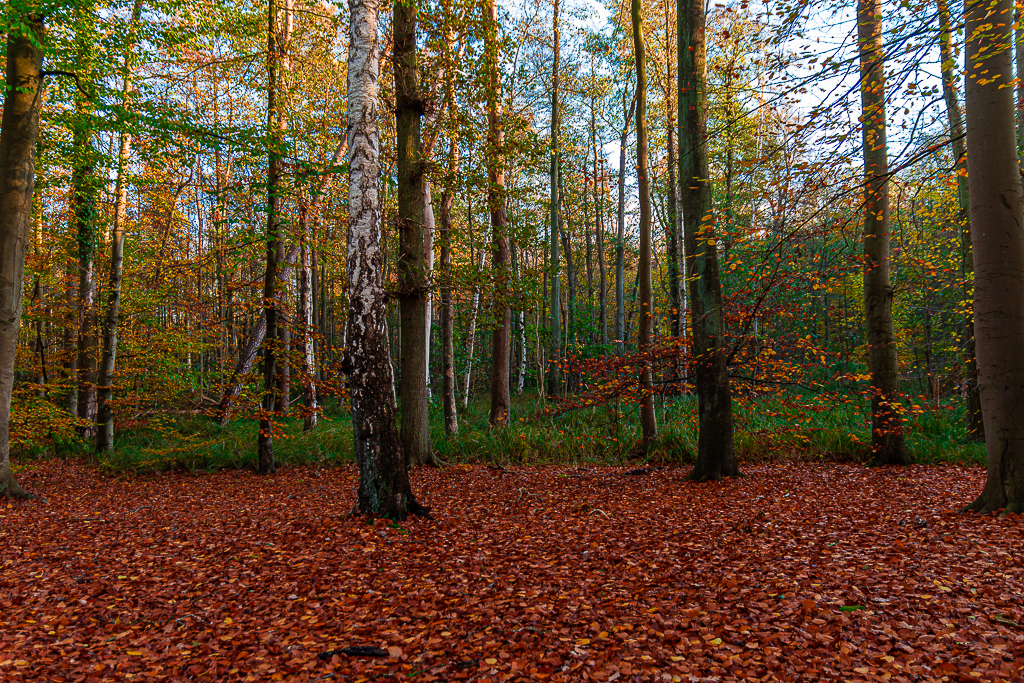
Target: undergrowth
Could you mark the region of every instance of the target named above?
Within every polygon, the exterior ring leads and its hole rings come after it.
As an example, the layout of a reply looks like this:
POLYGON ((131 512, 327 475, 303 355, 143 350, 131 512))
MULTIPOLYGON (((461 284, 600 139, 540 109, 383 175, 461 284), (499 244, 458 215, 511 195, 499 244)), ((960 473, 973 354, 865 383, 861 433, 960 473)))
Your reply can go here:
MULTIPOLYGON (((640 436, 636 406, 610 404, 561 412, 557 403, 526 395, 514 397, 509 428, 497 430, 489 428, 489 403, 482 398, 459 410, 459 433, 446 437, 439 400, 430 408, 434 449, 442 462, 502 465, 589 464, 609 465, 640 462, 686 465, 692 463, 697 443, 697 403, 693 395, 655 399, 659 435, 644 454, 638 450, 640 436)), ((735 399, 736 448, 741 463, 779 459, 868 462, 870 437, 866 409, 855 402, 827 404, 814 399, 741 397, 735 399)), ((116 450, 100 458, 100 468, 110 473, 141 473, 171 470, 192 471, 254 468, 258 424, 252 419, 236 419, 224 427, 206 416, 153 419, 145 428, 118 434, 116 450)), ((984 445, 967 441, 962 407, 949 405, 909 410, 907 444, 916 463, 985 463, 984 445)), ((340 464, 353 461, 351 418, 333 406, 314 431, 303 432, 301 419, 282 419, 274 445, 277 465, 340 464)), ((88 458, 91 448, 80 440, 62 444, 57 455, 88 458)), ((18 461, 47 453, 29 452, 18 461)))

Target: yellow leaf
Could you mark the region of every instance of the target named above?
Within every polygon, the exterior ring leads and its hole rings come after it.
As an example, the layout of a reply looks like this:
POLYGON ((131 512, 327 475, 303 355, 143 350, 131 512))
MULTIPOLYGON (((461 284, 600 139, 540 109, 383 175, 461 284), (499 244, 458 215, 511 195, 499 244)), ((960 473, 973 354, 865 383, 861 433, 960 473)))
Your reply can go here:
POLYGON ((583 638, 585 639, 578 639, 577 641, 577 645, 587 645, 591 642, 590 639, 589 639, 583 638))
POLYGON ((143 652, 139 650, 129 650, 128 649, 127 654, 133 656, 140 656, 144 653, 143 652))
POLYGON ((723 641, 722 640, 721 638, 716 638, 708 642, 710 643, 708 644, 716 646, 721 645, 723 641))
POLYGON ((488 658, 484 660, 486 664, 492 665, 496 664, 498 660, 495 658, 488 658))
POLYGON ((229 625, 233 623, 233 619, 229 617, 225 618, 223 623, 226 625, 229 625))

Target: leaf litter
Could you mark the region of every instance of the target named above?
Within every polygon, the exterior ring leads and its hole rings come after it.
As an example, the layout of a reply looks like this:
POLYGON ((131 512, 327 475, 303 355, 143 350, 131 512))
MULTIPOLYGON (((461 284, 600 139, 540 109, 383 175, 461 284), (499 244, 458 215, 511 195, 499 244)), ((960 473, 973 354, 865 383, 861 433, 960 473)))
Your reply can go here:
POLYGON ((20 478, 50 502, 0 505, 0 680, 95 681, 167 680, 478 681, 1021 681, 1024 662, 1024 525, 1020 517, 971 516, 957 512, 979 492, 986 476, 982 468, 926 467, 870 470, 854 465, 765 464, 746 467, 742 479, 707 484, 685 483, 685 470, 666 468, 631 477, 628 468, 518 468, 511 471, 465 466, 415 471, 416 495, 434 509, 435 520, 411 519, 401 524, 350 516, 357 469, 289 468, 268 479, 240 471, 115 480, 74 465, 44 461, 20 478))

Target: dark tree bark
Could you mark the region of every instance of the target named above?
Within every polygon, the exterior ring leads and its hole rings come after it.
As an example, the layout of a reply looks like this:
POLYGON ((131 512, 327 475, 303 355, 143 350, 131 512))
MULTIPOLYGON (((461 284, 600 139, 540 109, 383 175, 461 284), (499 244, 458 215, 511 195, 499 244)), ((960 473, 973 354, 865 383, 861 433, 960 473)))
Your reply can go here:
POLYGON ((509 375, 509 360, 511 320, 509 302, 510 278, 510 251, 505 200, 504 139, 499 117, 500 95, 498 28, 497 9, 492 0, 485 0, 484 8, 485 34, 485 57, 488 79, 487 100, 488 122, 488 198, 492 235, 492 263, 494 271, 494 306, 495 326, 492 336, 492 367, 490 425, 495 428, 508 426, 510 406, 509 375))
POLYGON ((905 444, 902 414, 899 404, 899 386, 897 349, 892 312, 893 289, 890 280, 890 258, 888 172, 886 136, 885 87, 880 0, 859 0, 858 11, 865 188, 865 212, 863 234, 865 259, 864 288, 866 331, 871 387, 873 461, 877 464, 910 464, 910 459, 905 444))
POLYGON ((380 73, 378 31, 379 0, 350 0, 350 43, 348 63, 349 210, 347 261, 349 305, 349 327, 344 367, 348 375, 354 434, 354 448, 360 472, 357 510, 363 514, 403 521, 408 514, 427 515, 430 510, 418 504, 412 492, 395 420, 394 380, 387 347, 384 255, 381 245, 380 150, 378 112, 378 82, 380 73))
MULTIPOLYGON (((631 0, 631 11, 634 53, 637 82, 636 128, 637 134, 637 166, 640 208, 640 243, 638 273, 640 302, 638 345, 641 354, 650 354, 651 348, 654 310, 651 272, 652 250, 650 184, 648 168, 647 112, 646 97, 647 82, 645 44, 643 32, 641 0, 631 0)), ((652 375, 650 366, 645 363, 640 378, 643 393, 640 404, 640 418, 643 444, 640 448, 645 452, 656 435, 656 423, 653 398, 652 375)))
POLYGON ((707 142, 707 87, 706 76, 705 7, 703 0, 679 0, 677 7, 678 33, 677 55, 679 119, 680 198, 683 212, 686 273, 688 277, 692 331, 693 378, 698 398, 699 427, 697 463, 688 477, 695 481, 714 480, 739 474, 734 445, 733 416, 724 332, 724 321, 712 192, 708 169, 707 142))
POLYGON ((985 486, 980 496, 967 509, 983 512, 1001 509, 1015 513, 1024 512, 1024 319, 1024 201, 1015 146, 1011 22, 993 22, 991 16, 1012 16, 1013 0, 995 0, 991 3, 968 3, 966 7, 966 115, 967 157, 974 267, 974 307, 979 386, 984 420, 988 468, 985 486))
POLYGON ((15 479, 10 466, 10 412, 21 315, 25 257, 30 225, 35 177, 35 152, 42 99, 42 76, 43 46, 46 37, 42 18, 37 16, 16 15, 20 25, 12 24, 7 33, 6 60, 6 87, 0 131, 0 497, 23 499, 37 497, 22 488, 15 479))
POLYGON ((399 288, 401 333, 400 432, 406 461, 409 466, 422 465, 433 458, 428 417, 427 374, 427 339, 426 316, 430 274, 428 270, 424 224, 424 174, 421 140, 421 118, 424 108, 420 93, 417 72, 416 37, 417 8, 415 2, 395 2, 393 9, 393 64, 396 86, 396 104, 399 256, 397 265, 399 288))
POLYGON ((261 475, 275 471, 273 441, 278 405, 277 394, 281 388, 278 383, 277 368, 278 358, 282 351, 278 321, 280 310, 278 274, 282 241, 280 217, 282 202, 280 147, 283 143, 283 117, 280 111, 278 87, 278 74, 281 58, 277 27, 277 0, 268 0, 267 29, 268 43, 267 64, 268 72, 267 129, 272 143, 268 152, 266 256, 263 296, 265 335, 262 347, 264 388, 257 445, 257 470, 261 475))

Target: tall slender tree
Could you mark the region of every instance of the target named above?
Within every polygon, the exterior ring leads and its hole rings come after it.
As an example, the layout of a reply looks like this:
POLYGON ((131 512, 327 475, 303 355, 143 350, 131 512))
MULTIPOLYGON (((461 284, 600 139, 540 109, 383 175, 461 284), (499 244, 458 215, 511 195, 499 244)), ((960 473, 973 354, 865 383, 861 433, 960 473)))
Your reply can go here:
POLYGON ((277 363, 281 350, 279 329, 278 271, 281 259, 278 251, 282 243, 281 209, 282 205, 281 164, 283 137, 283 116, 279 111, 278 73, 280 62, 280 51, 278 31, 278 0, 268 0, 267 27, 267 71, 268 75, 267 98, 267 128, 270 144, 268 149, 266 259, 263 294, 263 304, 266 332, 262 347, 264 388, 257 441, 257 471, 263 475, 275 471, 273 440, 275 425, 275 416, 278 407, 277 394, 279 390, 277 363))
POLYGON ((426 379, 428 342, 426 321, 428 284, 431 276, 428 271, 424 203, 424 170, 421 141, 421 118, 424 108, 418 80, 416 46, 417 0, 394 2, 393 9, 393 63, 396 94, 396 132, 399 253, 397 267, 399 282, 401 333, 400 431, 406 462, 410 467, 422 464, 433 458, 428 417, 428 400, 426 379))
POLYGON ((887 154, 884 59, 882 28, 881 0, 858 0, 858 31, 860 62, 865 191, 863 239, 864 245, 864 304, 867 334, 869 369, 871 374, 872 442, 873 460, 879 464, 909 464, 909 454, 905 445, 903 420, 899 398, 897 349, 892 312, 893 290, 890 280, 889 177, 887 154))
POLYGON ((378 24, 379 0, 349 0, 350 24, 348 68, 349 208, 347 260, 349 308, 347 350, 344 368, 348 375, 354 435, 354 449, 360 472, 357 508, 361 513, 398 520, 405 519, 408 514, 427 515, 430 510, 417 502, 412 492, 395 420, 394 380, 387 345, 384 275, 385 266, 382 245, 380 176, 379 103, 378 84, 380 72, 378 24))
POLYGON ((560 7, 559 0, 554 0, 552 25, 553 33, 553 59, 550 133, 551 139, 550 170, 549 243, 549 268, 551 281, 550 294, 550 337, 548 383, 548 395, 555 396, 561 392, 561 378, 560 365, 562 357, 561 317, 559 221, 561 201, 560 186, 559 122, 560 114, 560 7))
POLYGON ((10 416, 21 315, 25 257, 29 234, 35 178, 35 154, 42 100, 42 62, 46 35, 42 17, 35 15, 22 15, 8 27, 3 112, 0 127, 0 497, 22 499, 36 497, 17 484, 10 465, 10 416))
MULTIPOLYGON (((97 438, 96 447, 98 452, 110 451, 114 445, 114 422, 111 401, 118 340, 118 331, 123 264, 124 232, 127 209, 127 168, 131 153, 132 133, 125 128, 120 134, 113 223, 111 233, 111 248, 109 290, 106 312, 102 323, 103 345, 98 380, 97 438)), ((134 43, 126 50, 122 78, 122 108, 128 111, 133 87, 133 67, 134 43)), ((133 35, 136 31, 141 17, 142 0, 135 0, 132 18, 133 35)))
POLYGON ((496 6, 492 0, 484 0, 485 41, 485 58, 488 83, 487 90, 488 133, 487 146, 488 187, 487 192, 492 234, 492 262, 495 282, 493 312, 495 320, 492 336, 492 366, 490 423, 493 428, 507 426, 509 421, 510 401, 509 381, 510 369, 509 355, 511 330, 510 291, 510 250, 505 199, 504 135, 500 119, 501 85, 499 73, 499 25, 496 6))
POLYGON ((697 481, 714 480, 739 474, 734 446, 733 415, 725 340, 724 320, 712 191, 708 167, 707 132, 706 20, 704 0, 679 0, 677 7, 677 38, 679 126, 679 178, 684 227, 685 261, 689 289, 692 336, 693 375, 698 399, 699 428, 697 461, 688 478, 697 481))
MULTIPOLYGON (((640 354, 650 354, 654 317, 653 292, 651 274, 652 250, 650 183, 648 170, 647 109, 646 49, 643 28, 642 0, 631 0, 631 15, 637 90, 636 119, 637 149, 637 167, 640 209, 640 246, 638 272, 640 304, 638 334, 640 354)), ((640 418, 644 453, 656 434, 656 425, 653 396, 652 375, 650 365, 645 362, 640 379, 643 392, 640 403, 640 418)))
POLYGON ((1024 200, 1015 145, 1011 22, 992 17, 1010 17, 1014 0, 989 0, 966 4, 966 115, 967 159, 974 266, 974 309, 979 385, 984 421, 987 456, 987 479, 982 493, 967 509, 985 512, 1002 509, 1006 512, 1024 513, 1024 353, 1024 279, 1024 200))

